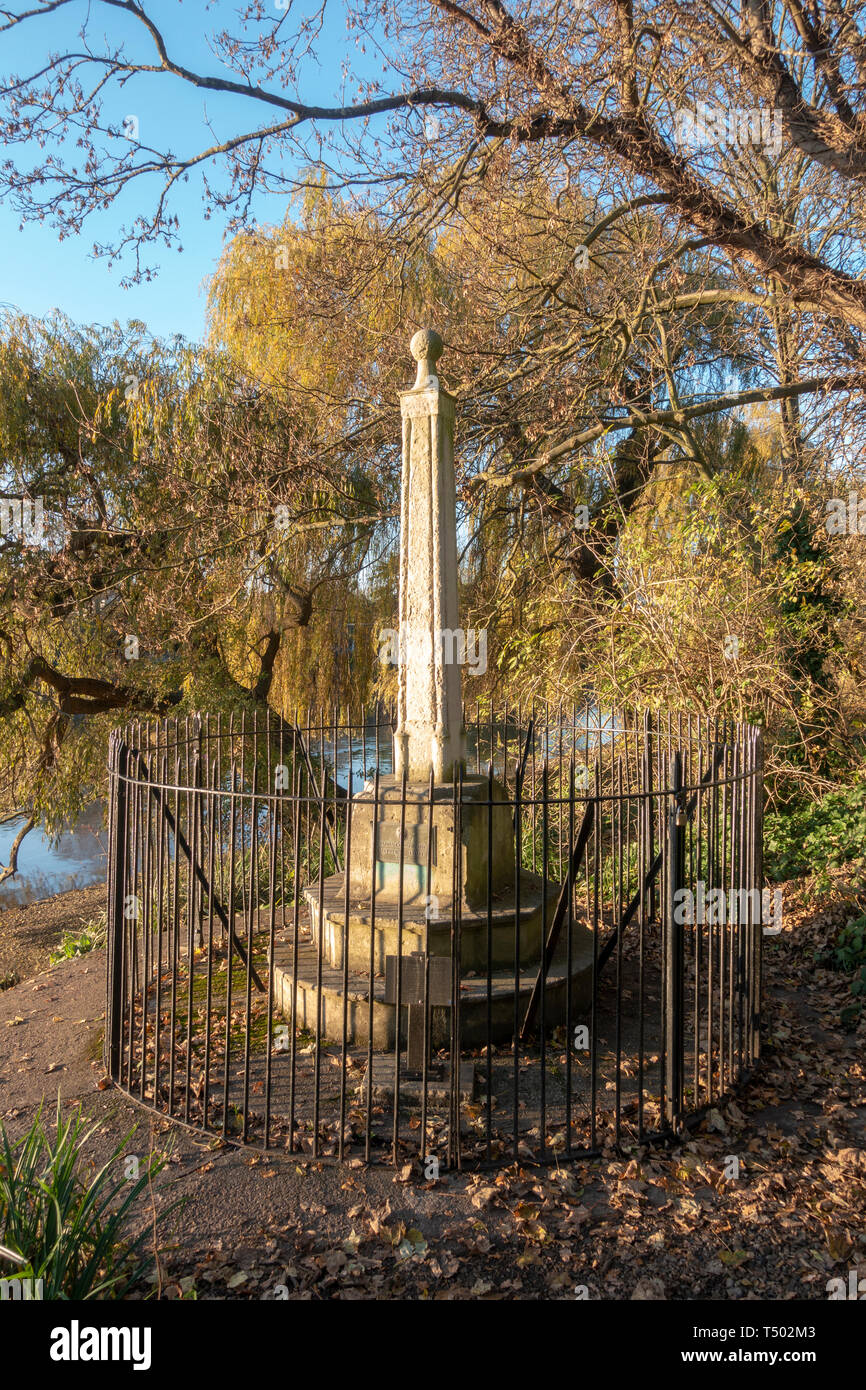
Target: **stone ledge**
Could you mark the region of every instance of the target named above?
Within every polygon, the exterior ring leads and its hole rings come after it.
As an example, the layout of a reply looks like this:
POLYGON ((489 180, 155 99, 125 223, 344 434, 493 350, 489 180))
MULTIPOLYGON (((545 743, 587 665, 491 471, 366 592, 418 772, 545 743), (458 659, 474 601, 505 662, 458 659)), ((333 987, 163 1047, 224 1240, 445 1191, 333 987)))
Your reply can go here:
MULTIPOLYGON (((348 989, 344 1000, 344 972, 322 960, 319 989, 319 951, 307 933, 301 934, 296 973, 291 945, 283 943, 276 946, 273 974, 274 1008, 283 1018, 292 1018, 292 995, 296 987, 297 1025, 316 1034, 320 1011, 324 1038, 341 1043, 345 1008, 347 1044, 368 1045, 372 1012, 372 1046, 379 1051, 394 1049, 397 1007, 385 1002, 385 978, 374 976, 372 984, 372 1011, 369 974, 347 971, 348 989)), ((488 1040, 488 1011, 490 1016, 490 1040, 496 1043, 513 1039, 515 1007, 515 979, 513 970, 493 971, 489 988, 487 973, 460 980, 460 1033, 462 1046, 483 1046, 488 1040)), ((572 1016, 577 1018, 589 1007, 592 985, 593 935, 584 927, 574 930, 571 981, 572 1016)), ((564 1022, 567 1016, 568 978, 563 941, 548 972, 545 993, 545 1018, 548 1028, 564 1022)), ((431 1042, 435 1049, 450 1045, 451 1009, 431 1008, 431 1042)), ((518 978, 517 1015, 523 1017, 538 973, 536 966, 522 969, 518 978)), ((404 1008, 400 1031, 402 1044, 406 1037, 406 1012, 404 1008)))
MULTIPOLYGON (((396 953, 402 936, 402 953, 426 949, 435 956, 451 955, 452 903, 450 899, 438 903, 438 917, 427 920, 424 903, 406 904, 402 910, 402 934, 397 904, 390 901, 376 904, 373 950, 374 973, 383 974, 385 957, 396 953)), ((493 969, 513 970, 515 951, 515 901, 512 893, 504 893, 493 899, 490 909, 472 910, 463 902, 460 909, 461 970, 487 970, 488 921, 491 929, 493 969)), ((348 933, 346 929, 344 876, 340 873, 327 878, 321 886, 324 950, 329 965, 342 968, 344 942, 348 934, 349 966, 351 971, 369 972, 371 920, 370 903, 350 899, 348 933)), ((528 874, 521 879, 520 920, 520 964, 530 965, 540 959, 543 923, 542 900, 544 885, 540 876, 528 874)), ((318 942, 320 884, 313 884, 304 890, 314 941, 318 942)), ((561 885, 550 881, 547 886, 547 924, 551 921, 561 885)))

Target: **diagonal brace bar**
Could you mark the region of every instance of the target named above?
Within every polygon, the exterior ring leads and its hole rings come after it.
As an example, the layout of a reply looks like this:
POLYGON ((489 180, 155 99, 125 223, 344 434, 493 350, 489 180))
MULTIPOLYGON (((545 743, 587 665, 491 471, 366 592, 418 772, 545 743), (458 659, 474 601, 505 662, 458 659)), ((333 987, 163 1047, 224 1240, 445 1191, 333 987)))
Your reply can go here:
POLYGON ((151 783, 148 766, 142 754, 136 750, 129 750, 133 753, 146 775, 151 793, 165 818, 170 831, 175 837, 177 844, 189 861, 201 886, 212 900, 215 912, 236 949, 244 966, 248 968, 258 991, 264 993, 265 987, 252 963, 248 961, 246 949, 234 929, 223 906, 214 893, 202 868, 193 858, 191 848, 182 831, 177 827, 174 816, 161 794, 161 788, 151 783))
MULTIPOLYGON (((653 860, 645 876, 642 889, 635 893, 619 923, 603 946, 598 957, 598 969, 603 968, 615 948, 620 935, 630 923, 647 892, 660 872, 664 860, 661 850, 653 860)), ((712 764, 701 780, 700 787, 708 785, 715 776, 724 756, 724 747, 716 747, 712 764)), ((698 789, 693 793, 686 806, 686 816, 689 820, 694 812, 697 803, 698 789)))
POLYGON ((552 961, 566 914, 570 895, 594 822, 595 799, 587 803, 572 853, 569 869, 559 895, 538 972, 521 1029, 520 1038, 525 1041, 533 1025, 540 1000, 543 982, 552 961))

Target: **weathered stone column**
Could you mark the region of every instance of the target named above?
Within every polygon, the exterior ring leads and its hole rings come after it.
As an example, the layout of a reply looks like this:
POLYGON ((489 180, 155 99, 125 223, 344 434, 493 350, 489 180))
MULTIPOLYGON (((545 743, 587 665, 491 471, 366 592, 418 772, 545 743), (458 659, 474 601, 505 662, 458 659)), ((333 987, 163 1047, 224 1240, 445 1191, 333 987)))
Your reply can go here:
POLYGON ((455 489, 453 446, 455 411, 454 398, 440 386, 434 367, 444 348, 439 335, 430 330, 420 330, 411 340, 410 349, 419 366, 414 387, 401 395, 402 431, 402 483, 399 588, 399 649, 397 722, 395 732, 395 770, 398 777, 406 770, 409 781, 426 782, 432 766, 436 783, 451 781, 463 756, 461 676, 459 661, 462 649, 459 631, 455 489))
MULTIPOLYGON (((311 927, 274 967, 276 1009, 328 1037, 393 1052, 407 1026, 397 1013, 396 962, 405 956, 400 1008, 418 1007, 427 985, 432 1048, 452 1048, 452 1021, 458 1016, 463 1047, 512 1039, 516 1008, 524 1012, 541 967, 545 937, 560 894, 560 884, 524 870, 515 892, 516 846, 513 799, 496 779, 465 773, 457 805, 455 778, 464 757, 460 666, 466 652, 459 624, 455 486, 453 456, 454 400, 440 385, 434 369, 443 345, 434 332, 422 329, 410 342, 419 369, 414 387, 402 395, 402 474, 398 662, 399 685, 394 774, 376 775, 354 796, 350 850, 344 869, 302 888, 311 927), (458 994, 451 995, 454 965, 462 975, 458 994)), ((545 965, 545 1023, 560 1023, 586 1005, 593 985, 593 933, 574 921, 568 942, 545 965)), ((374 1058, 365 1084, 387 1104, 394 1094, 394 1058, 374 1058)), ((461 1062, 458 1080, 461 1094, 472 1098, 473 1064, 461 1062)), ((417 1077, 407 1079, 401 1096, 418 1098, 417 1077)), ((449 1104, 452 1090, 446 1069, 439 1095, 449 1104)), ((416 1036, 409 1060, 416 1062, 424 1041, 416 1036)))

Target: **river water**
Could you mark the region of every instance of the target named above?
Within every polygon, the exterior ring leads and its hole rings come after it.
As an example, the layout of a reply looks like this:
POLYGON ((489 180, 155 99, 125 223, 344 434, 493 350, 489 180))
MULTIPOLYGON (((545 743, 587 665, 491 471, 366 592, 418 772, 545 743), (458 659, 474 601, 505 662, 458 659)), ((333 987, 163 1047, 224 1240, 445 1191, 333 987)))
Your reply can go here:
MULTIPOLYGON (((0 886, 0 910, 28 904, 71 889, 85 887, 104 880, 106 871, 107 828, 103 823, 103 807, 101 803, 93 803, 73 827, 64 830, 58 840, 52 842, 37 828, 26 836, 20 848, 17 875, 0 886)), ((10 847, 26 818, 22 816, 0 825, 0 864, 7 864, 10 847)))
MULTIPOLYGON (((17 876, 0 886, 0 911, 13 906, 21 906, 76 888, 83 888, 104 880, 107 860, 107 828, 103 822, 103 803, 92 804, 75 825, 63 831, 58 839, 52 842, 38 829, 25 836, 19 855, 17 876)), ((354 784, 357 789, 378 761, 382 772, 390 771, 392 763, 392 736, 388 728, 378 730, 378 748, 375 728, 365 731, 363 747, 359 735, 352 739, 351 747, 344 737, 337 740, 336 767, 338 779, 345 785, 351 763, 354 784)), ((25 818, 21 816, 0 825, 0 865, 7 862, 10 847, 25 818)), ((610 736, 610 720, 603 715, 592 733, 604 743, 610 736)), ((470 736, 467 749, 469 768, 474 766, 474 738, 470 736)), ((551 745, 546 748, 547 756, 555 756, 555 747, 551 745)), ((582 746, 583 740, 578 738, 575 746, 582 746)), ((518 752, 516 743, 511 752, 518 752)))

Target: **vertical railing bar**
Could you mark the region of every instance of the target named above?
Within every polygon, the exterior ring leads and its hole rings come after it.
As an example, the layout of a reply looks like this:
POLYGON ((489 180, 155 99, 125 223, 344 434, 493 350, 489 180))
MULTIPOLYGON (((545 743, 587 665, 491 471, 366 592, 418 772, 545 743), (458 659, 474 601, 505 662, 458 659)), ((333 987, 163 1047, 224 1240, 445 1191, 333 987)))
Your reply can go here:
POLYGON ((380 707, 377 701, 376 748, 377 759, 374 772, 372 825, 371 836, 370 936, 369 974, 368 985, 368 1029, 365 1140, 365 1161, 370 1162, 373 1088, 374 984, 375 960, 376 904, 377 856, 378 846, 378 826, 380 811, 380 773, 378 760, 379 740, 379 719, 380 707))
POLYGON ((265 788, 268 835, 268 921, 267 968, 268 994, 266 1006, 265 1060, 265 1112, 263 1130, 263 1146, 267 1150, 270 1145, 272 1092, 273 1013, 274 1005, 276 909, 276 884, 277 860, 278 817, 281 812, 282 798, 278 800, 272 766, 271 717, 269 706, 265 713, 265 735, 266 755, 265 788))
POLYGON ((197 904, 195 869, 198 863, 198 818, 194 787, 197 774, 197 760, 193 758, 192 776, 189 771, 189 755, 187 754, 187 780, 186 797, 190 852, 188 862, 187 912, 187 964, 188 986, 187 999, 184 1115, 185 1122, 190 1123, 191 1075, 193 1044, 193 999, 195 980, 194 968, 195 956, 195 919, 197 904))
POLYGON ((319 784, 319 836, 317 878, 316 882, 318 903, 317 924, 315 1033, 314 1048, 313 1141, 313 1158, 319 1158, 320 1120, 321 1054, 324 1030, 323 1017, 325 1010, 323 985, 325 922, 324 907, 325 855, 327 805, 327 775, 323 759, 324 727, 324 710, 320 714, 320 724, 319 757, 322 774, 319 784))
POLYGON ((637 1070, 637 1136, 640 1143, 644 1137, 644 1087, 646 986, 645 956, 646 896, 644 888, 647 869, 648 835, 648 825, 652 815, 652 809, 648 791, 650 757, 647 744, 646 727, 644 722, 644 738, 640 760, 636 767, 639 795, 637 825, 638 845, 637 854, 640 894, 638 910, 638 1047, 637 1070))
POLYGON ((431 899, 436 901, 436 919, 438 923, 438 895, 431 895, 433 863, 432 859, 434 828, 434 769, 431 763, 429 772, 428 791, 426 866, 426 895, 423 952, 425 964, 423 998, 423 1037, 421 1097, 420 1159, 423 1166, 426 1158, 427 1142, 429 1065, 432 1025, 430 999, 430 954, 429 931, 431 899))
POLYGON ((150 991, 151 954, 150 950, 152 902, 152 830, 150 784, 152 780, 150 770, 150 749, 151 727, 149 723, 144 726, 147 755, 146 787, 144 801, 145 828, 143 838, 143 854, 142 936, 143 948, 143 972, 141 996, 142 1000, 141 1061, 139 1081, 139 1099, 143 1102, 145 1098, 145 1082, 147 1066, 147 1027, 150 991))
POLYGON ((455 1108, 454 1143, 455 1160, 458 1171, 462 1169, 462 1100, 460 1082, 462 1058, 462 1019, 461 996, 462 960, 462 912, 463 888, 462 843, 463 771, 462 763, 458 763, 456 771, 457 813, 455 824, 455 841, 456 887, 453 910, 456 982, 453 997, 452 1017, 454 1038, 454 1055, 452 1071, 452 1092, 455 1108))
POLYGON ((108 1071, 113 1080, 121 1081, 121 1066, 124 1000, 123 980, 124 976, 125 938, 124 895, 128 838, 127 771, 128 761, 127 746, 119 735, 113 746, 113 770, 111 783, 113 836, 112 874, 108 908, 108 918, 111 934, 112 953, 111 959, 108 1039, 108 1071))
MULTIPOLYGON (((212 1034, 213 989, 214 923, 215 918, 213 890, 217 844, 220 849, 220 859, 222 859, 221 829, 222 825, 218 765, 215 759, 210 765, 210 821, 211 831, 208 849, 208 880, 211 886, 211 891, 208 896, 206 1007, 204 1072, 202 1096, 202 1125, 207 1128, 210 1101, 212 1034)), ((219 878, 222 884, 222 871, 219 878)))
POLYGON ((541 783, 542 805, 541 821, 542 825, 542 927, 541 986, 538 1010, 540 1045, 540 1138, 541 1144, 540 1157, 543 1162, 547 1149, 546 1125, 547 1121, 547 1085, 546 1062, 547 1046, 546 1027, 548 970, 545 947, 548 937, 549 820, 549 774, 548 751, 545 747, 545 757, 542 769, 541 783))
POLYGON ((229 1119, 229 1099, 231 1087, 231 1021, 234 941, 235 937, 236 838, 237 806, 237 766, 235 752, 234 729, 232 725, 230 735, 230 805, 228 897, 226 906, 229 925, 226 935, 226 991, 225 1014, 223 1100, 223 1136, 227 1138, 229 1119))
POLYGON ((344 905, 342 980, 342 1026, 339 1143, 338 1153, 341 1160, 344 1156, 345 1127, 346 1117, 348 1009, 349 997, 349 937, 351 850, 353 775, 351 756, 351 734, 350 730, 350 748, 346 800, 346 816, 343 859, 344 869, 344 905))
POLYGON ((400 794, 400 834, 398 900, 395 1025, 393 1139, 392 1146, 392 1161, 396 1167, 398 1161, 401 1045, 403 966, 404 896, 405 846, 405 832, 407 801, 407 769, 404 764, 401 777, 400 794))
POLYGON ((666 1077, 667 1117, 670 1126, 675 1129, 682 1115, 683 1011, 683 932, 677 919, 678 895, 683 885, 683 869, 685 845, 685 814, 682 801, 682 755, 677 751, 672 757, 669 777, 668 848, 666 909, 667 933, 665 964, 665 981, 667 1036, 666 1041, 667 1073, 666 1077))
POLYGON ((575 760, 574 743, 572 738, 569 762, 568 801, 568 831, 567 882, 566 957, 566 1015, 565 1024, 566 1058, 565 1149, 569 1155, 572 1151, 572 1105, 574 1033, 573 1014, 573 947, 574 925, 573 915, 575 886, 573 857, 571 851, 575 838, 575 760))
POLYGON ((523 741, 523 725, 518 721, 518 762, 515 778, 514 807, 515 898, 514 919, 514 1006, 512 1051, 513 1049, 513 1159, 517 1162, 519 1147, 519 1078, 521 1009, 520 994, 521 970, 521 899, 523 820, 522 796, 524 772, 524 765, 520 757, 520 751, 523 741))
POLYGON ((311 808, 304 792, 304 766, 297 753, 297 732, 299 727, 297 713, 292 732, 292 776, 294 812, 292 831, 292 928, 291 1027, 289 1085, 289 1131, 288 1142, 289 1152, 295 1152, 297 1119, 296 1112, 299 970, 301 852, 302 830, 306 841, 311 808))
MULTIPOLYGON (((620 930, 617 934, 616 963, 615 1058, 615 1140, 618 1145, 621 1141, 622 1079, 622 1001, 623 979, 623 946, 624 932, 620 930)), ((614 870, 612 891, 614 899, 614 921, 621 922, 623 913, 623 821, 625 810, 623 795, 623 765, 621 756, 616 759, 616 803, 616 829, 614 839, 614 870)))
POLYGON ((591 832, 593 836, 594 860, 593 903, 592 909, 593 923, 592 933, 593 939, 592 980, 590 1010, 590 1037, 591 1059, 590 1091, 591 1109, 590 1132, 590 1148, 595 1149, 597 1145, 598 1061, 598 972, 600 916, 600 893, 602 869, 603 808, 602 797, 602 763, 603 750, 599 745, 593 765, 594 797, 594 811, 591 832))

